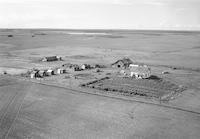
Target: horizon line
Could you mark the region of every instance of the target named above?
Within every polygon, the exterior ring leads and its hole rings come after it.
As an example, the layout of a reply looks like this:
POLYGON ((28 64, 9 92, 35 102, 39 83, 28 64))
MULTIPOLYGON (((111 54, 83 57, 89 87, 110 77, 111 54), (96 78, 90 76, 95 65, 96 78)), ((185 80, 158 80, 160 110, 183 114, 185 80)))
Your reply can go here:
POLYGON ((132 29, 116 28, 109 28, 111 29, 107 28, 47 28, 43 27, 39 28, 23 28, 19 27, 21 28, 0 28, 0 30, 6 30, 6 29, 10 30, 14 29, 13 30, 17 29, 15 30, 24 30, 22 29, 27 30, 75 30, 73 31, 78 30, 112 30, 110 31, 114 30, 113 31, 117 30, 132 31, 170 31, 185 32, 200 32, 200 28, 199 30, 189 29, 132 29))

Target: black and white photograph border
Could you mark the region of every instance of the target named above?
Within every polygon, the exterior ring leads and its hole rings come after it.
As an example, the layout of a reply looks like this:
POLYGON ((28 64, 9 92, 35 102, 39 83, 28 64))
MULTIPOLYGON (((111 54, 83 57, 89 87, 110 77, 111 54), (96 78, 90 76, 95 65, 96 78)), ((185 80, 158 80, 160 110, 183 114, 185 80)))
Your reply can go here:
POLYGON ((194 0, 0 0, 0 139, 200 139, 200 56, 200 0, 194 0))

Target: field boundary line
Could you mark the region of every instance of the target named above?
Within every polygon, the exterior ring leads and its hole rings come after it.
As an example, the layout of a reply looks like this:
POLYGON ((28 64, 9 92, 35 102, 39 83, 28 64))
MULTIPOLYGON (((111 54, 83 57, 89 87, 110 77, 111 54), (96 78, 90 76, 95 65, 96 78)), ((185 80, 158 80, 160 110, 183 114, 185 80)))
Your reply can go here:
POLYGON ((92 93, 92 90, 87 90, 87 93, 84 89, 84 92, 83 90, 79 90, 79 89, 83 89, 84 88, 74 89, 73 87, 73 89, 66 86, 64 86, 53 84, 47 83, 36 81, 29 80, 29 82, 36 83, 34 84, 39 84, 47 86, 59 88, 73 91, 74 92, 70 92, 68 93, 75 94, 79 93, 93 95, 104 97, 105 97, 113 99, 123 100, 124 101, 135 102, 139 103, 152 105, 160 107, 164 107, 165 108, 177 110, 190 113, 194 113, 195 114, 200 115, 200 112, 198 112, 193 110, 189 110, 184 108, 168 105, 158 102, 153 101, 151 102, 147 100, 146 101, 144 100, 139 100, 139 98, 129 98, 121 96, 111 95, 99 93, 95 89, 92 93), (77 93, 74 93, 75 92, 77 93))
MULTIPOLYGON (((74 92, 70 92, 68 93, 75 94, 80 93, 85 94, 94 95, 108 98, 121 100, 125 101, 134 102, 145 104, 153 105, 158 107, 162 107, 170 109, 178 110, 181 111, 195 114, 200 115, 200 112, 192 110, 188 110, 188 109, 170 105, 164 104, 159 102, 146 100, 142 99, 144 100, 138 100, 140 99, 135 97, 129 98, 128 98, 124 96, 119 96, 111 94, 105 94, 99 93, 97 92, 102 92, 98 90, 91 91, 93 90, 87 90, 87 92, 82 90, 77 89, 72 88, 68 86, 68 87, 66 86, 54 84, 48 83, 46 83, 42 81, 32 80, 21 77, 19 77, 17 78, 12 76, 12 78, 13 78, 27 82, 31 82, 32 83, 44 85, 52 87, 61 88, 61 89, 70 90, 74 92), (77 93, 74 93, 75 92, 77 93)), ((83 89, 82 87, 81 89, 83 89)))

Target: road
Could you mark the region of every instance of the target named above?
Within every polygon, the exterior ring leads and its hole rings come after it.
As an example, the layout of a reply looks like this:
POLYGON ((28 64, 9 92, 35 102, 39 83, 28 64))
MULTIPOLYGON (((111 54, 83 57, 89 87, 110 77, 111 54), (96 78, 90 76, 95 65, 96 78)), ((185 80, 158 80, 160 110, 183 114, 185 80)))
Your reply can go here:
POLYGON ((200 115, 198 114, 162 107, 134 102, 127 101, 100 96, 81 93, 67 89, 21 81, 16 80, 12 78, 0 76, 0 134, 0 138, 13 139, 25 139, 29 138, 34 139, 75 139, 79 138, 84 139, 149 139, 200 139, 200 115))

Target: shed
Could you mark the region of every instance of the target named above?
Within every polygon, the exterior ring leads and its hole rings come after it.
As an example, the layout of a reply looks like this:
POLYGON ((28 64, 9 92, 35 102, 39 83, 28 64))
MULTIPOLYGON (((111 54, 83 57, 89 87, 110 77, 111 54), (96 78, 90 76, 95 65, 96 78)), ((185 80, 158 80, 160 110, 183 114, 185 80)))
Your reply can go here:
POLYGON ((80 71, 81 70, 79 66, 75 66, 71 68, 75 71, 80 71))
POLYGON ((49 76, 48 72, 47 71, 49 70, 44 70, 43 76, 49 76))
POLYGON ((60 72, 61 74, 66 73, 66 69, 62 69, 61 67, 60 72))
POLYGON ((52 74, 53 75, 57 75, 57 69, 53 69, 52 74))
POLYGON ((82 69, 78 66, 80 65, 74 64, 72 64, 69 68, 70 70, 75 71, 80 71, 82 69))
POLYGON ((39 72, 38 70, 38 77, 40 77, 40 78, 45 76, 45 71, 44 70, 40 70, 39 72))
POLYGON ((52 69, 48 69, 46 72, 47 76, 49 76, 53 75, 53 70, 52 69))
POLYGON ((92 67, 88 64, 85 64, 81 65, 81 67, 82 70, 89 69, 92 67))
POLYGON ((63 74, 65 70, 66 69, 57 68, 52 71, 52 72, 54 75, 59 74, 63 74))
POLYGON ((52 69, 48 69, 47 72, 48 77, 49 76, 53 75, 53 70, 52 69))
POLYGON ((124 58, 119 60, 118 60, 112 64, 111 65, 112 67, 119 68, 128 68, 130 64, 134 63, 128 58, 124 58))
POLYGON ((61 74, 61 69, 59 67, 57 70, 57 74, 61 74))
POLYGON ((35 78, 36 76, 37 71, 32 71, 30 74, 30 78, 35 78))
POLYGON ((67 70, 65 69, 63 69, 63 73, 67 73, 67 70))

